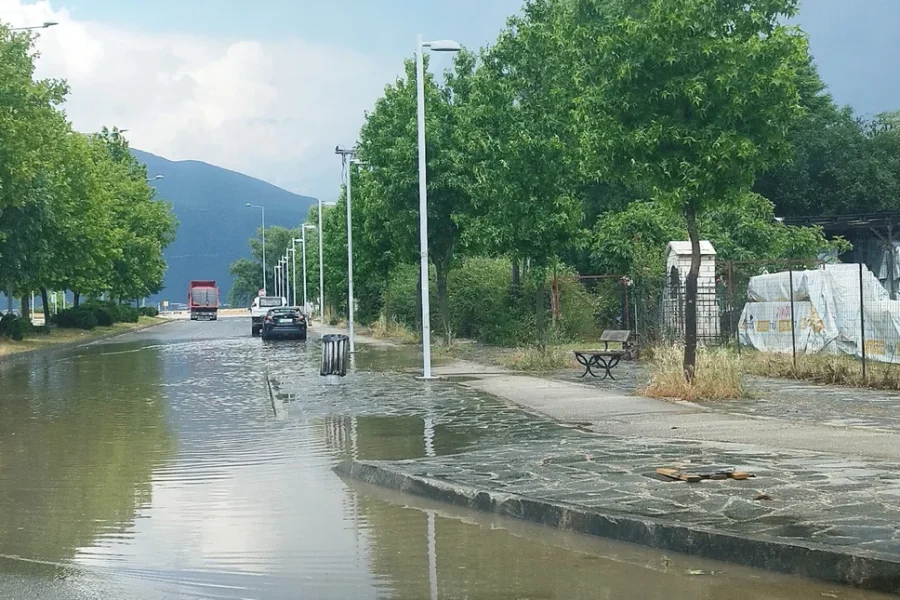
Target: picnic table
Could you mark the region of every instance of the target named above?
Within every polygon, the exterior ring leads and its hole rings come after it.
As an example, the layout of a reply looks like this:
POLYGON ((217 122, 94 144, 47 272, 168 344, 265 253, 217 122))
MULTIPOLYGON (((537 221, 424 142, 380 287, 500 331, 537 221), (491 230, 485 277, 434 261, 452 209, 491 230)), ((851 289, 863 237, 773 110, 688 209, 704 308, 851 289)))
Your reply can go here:
POLYGON ((631 330, 604 330, 599 339, 604 345, 603 349, 583 350, 574 350, 576 360, 585 367, 585 371, 579 377, 584 378, 589 374, 594 377, 599 377, 592 369, 602 367, 604 371, 601 379, 609 378, 615 380, 611 370, 618 365, 621 358, 632 353, 632 347, 629 341, 631 330), (619 344, 619 348, 609 349, 610 342, 619 344))

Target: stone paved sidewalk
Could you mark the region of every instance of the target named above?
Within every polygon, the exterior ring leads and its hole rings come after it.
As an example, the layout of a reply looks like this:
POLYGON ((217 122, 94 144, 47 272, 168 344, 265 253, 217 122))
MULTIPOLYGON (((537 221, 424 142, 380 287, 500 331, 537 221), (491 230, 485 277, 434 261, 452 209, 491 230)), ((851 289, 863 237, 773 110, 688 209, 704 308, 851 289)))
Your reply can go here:
POLYGON ((586 434, 571 430, 558 432, 552 439, 526 441, 516 446, 446 456, 391 462, 391 466, 411 475, 462 484, 489 491, 509 493, 550 502, 572 504, 614 514, 661 518, 677 523, 713 527, 722 532, 759 535, 791 541, 803 541, 900 558, 900 464, 844 459, 828 455, 699 442, 634 439, 586 434), (651 476, 659 466, 681 466, 691 471, 722 465, 752 472, 757 477, 747 480, 706 481, 696 484, 661 481, 651 476))

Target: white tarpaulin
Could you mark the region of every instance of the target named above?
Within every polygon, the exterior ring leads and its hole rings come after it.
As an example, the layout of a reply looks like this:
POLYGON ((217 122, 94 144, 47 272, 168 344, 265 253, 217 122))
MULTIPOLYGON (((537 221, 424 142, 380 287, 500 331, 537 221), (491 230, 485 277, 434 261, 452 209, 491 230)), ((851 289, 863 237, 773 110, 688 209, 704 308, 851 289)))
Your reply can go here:
MULTIPOLYGON (((790 283, 792 275, 787 272, 763 275, 751 278, 748 292, 749 302, 745 305, 739 325, 740 342, 763 351, 791 352, 794 342, 799 353, 842 353, 858 356, 862 355, 860 309, 860 273, 858 264, 837 264, 818 269, 793 272, 794 310, 794 341, 791 334, 790 283)), ((863 268, 862 291, 865 321, 866 356, 875 360, 900 363, 900 301, 892 301, 883 286, 868 269, 863 268)))

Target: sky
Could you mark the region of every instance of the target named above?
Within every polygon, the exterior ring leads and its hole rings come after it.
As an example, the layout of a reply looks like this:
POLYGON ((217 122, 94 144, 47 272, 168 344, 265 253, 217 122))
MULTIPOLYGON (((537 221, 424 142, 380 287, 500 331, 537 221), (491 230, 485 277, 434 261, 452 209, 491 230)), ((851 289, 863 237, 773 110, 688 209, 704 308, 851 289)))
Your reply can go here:
MULTIPOLYGON (((522 0, 343 0, 263 0, 0 0, 0 19, 17 27, 55 20, 60 24, 40 33, 38 76, 66 78, 72 90, 65 108, 77 131, 94 131, 105 125, 126 128, 132 146, 174 160, 197 159, 254 176, 295 192, 331 200, 338 194, 341 162, 333 153, 335 144, 352 145, 365 116, 385 87, 401 73, 404 58, 412 57, 417 33, 431 39, 451 38, 473 49, 494 41, 508 16, 519 10, 522 0)), ((804 0, 798 22, 809 33, 812 52, 835 99, 868 116, 900 107, 900 0, 804 0)), ((449 55, 432 56, 432 69, 442 71, 451 64, 449 55)))

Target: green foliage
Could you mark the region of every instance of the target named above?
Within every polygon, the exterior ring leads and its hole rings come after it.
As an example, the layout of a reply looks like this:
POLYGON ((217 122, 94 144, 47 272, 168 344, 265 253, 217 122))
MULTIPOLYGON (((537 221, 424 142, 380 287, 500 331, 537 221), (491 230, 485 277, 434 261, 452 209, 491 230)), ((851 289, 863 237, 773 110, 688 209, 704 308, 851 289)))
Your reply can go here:
POLYGON ((21 341, 26 336, 34 332, 35 328, 31 324, 30 320, 16 316, 10 313, 6 313, 0 320, 0 338, 6 338, 15 341, 21 341))
MULTIPOLYGON (((709 239, 717 250, 719 261, 740 260, 814 259, 819 255, 833 249, 843 251, 847 246, 842 240, 827 240, 818 228, 786 226, 776 221, 773 203, 758 194, 746 193, 737 197, 734 202, 712 207, 700 218, 700 228, 705 239, 709 239)), ((633 202, 623 211, 606 213, 600 216, 594 228, 592 251, 593 266, 599 273, 626 274, 636 280, 656 280, 664 274, 664 248, 668 241, 687 239, 687 233, 683 217, 668 204, 652 202, 633 202)))
POLYGON ((71 308, 60 311, 54 317, 56 325, 62 328, 74 328, 90 330, 96 327, 108 327, 120 322, 137 323, 141 315, 145 312, 150 316, 155 316, 159 313, 155 307, 145 307, 140 309, 129 306, 107 301, 92 300, 76 308, 71 308))
POLYGON ((22 296, 39 289, 69 289, 81 294, 96 295, 105 292, 116 298, 140 298, 160 290, 166 266, 161 253, 174 238, 176 224, 168 204, 155 199, 144 169, 131 155, 126 141, 116 129, 87 137, 72 131, 60 107, 69 91, 64 82, 34 79, 33 38, 26 33, 13 33, 0 23, 0 287, 22 296))
POLYGON ((383 306, 384 313, 390 320, 394 320, 411 328, 416 328, 419 322, 418 307, 418 300, 419 294, 417 284, 419 276, 419 270, 417 266, 407 265, 399 265, 392 272, 384 291, 383 306))
POLYGON ((146 306, 138 308, 139 316, 152 317, 156 317, 159 315, 159 311, 157 307, 151 306, 146 306))
POLYGON ((453 319, 452 323, 456 335, 494 344, 516 344, 532 337, 533 320, 530 311, 522 309, 517 299, 511 296, 512 279, 509 261, 501 259, 469 258, 451 272, 449 280, 449 302, 453 319))
POLYGON ((827 105, 810 109, 808 115, 791 133, 794 150, 790 163, 765 173, 756 183, 755 189, 774 201, 780 216, 803 216, 836 215, 900 210, 900 130, 897 126, 896 114, 883 114, 871 120, 855 118, 849 108, 837 109, 829 99, 827 105))
POLYGON ((56 325, 61 328, 75 329, 92 330, 98 326, 97 312, 93 309, 86 306, 66 309, 58 312, 55 318, 56 325))
MULTIPOLYGON (((359 220, 361 227, 354 230, 354 246, 359 249, 360 266, 384 282, 394 265, 414 262, 418 255, 418 170, 416 104, 416 74, 414 61, 408 60, 405 65, 405 75, 386 87, 384 96, 377 101, 360 133, 360 155, 369 165, 359 173, 359 194, 353 194, 363 202, 354 202, 354 224, 359 220)), ((426 121, 428 204, 428 251, 436 273, 437 302, 436 306, 440 329, 450 335, 450 316, 447 303, 447 278, 461 243, 462 231, 459 223, 471 210, 471 187, 466 175, 468 168, 457 139, 461 124, 461 113, 468 99, 468 89, 475 62, 472 54, 464 52, 457 56, 454 72, 447 75, 445 86, 439 85, 427 70, 424 82, 426 121)), ((378 295, 378 284, 362 287, 363 297, 374 303, 378 295)), ((330 230, 326 228, 326 245, 330 230)))

